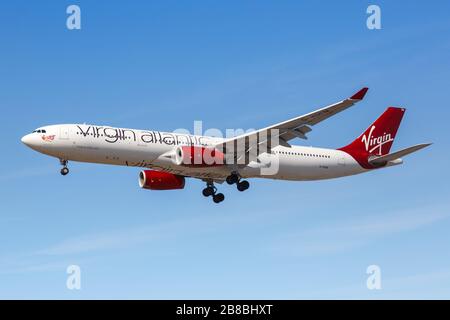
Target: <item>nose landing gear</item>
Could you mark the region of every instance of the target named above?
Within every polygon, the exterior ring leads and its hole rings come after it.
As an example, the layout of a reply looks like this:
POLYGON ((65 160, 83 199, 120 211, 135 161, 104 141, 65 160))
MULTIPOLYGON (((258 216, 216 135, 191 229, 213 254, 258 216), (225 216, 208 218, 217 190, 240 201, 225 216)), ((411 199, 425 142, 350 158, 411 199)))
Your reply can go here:
POLYGON ((64 159, 60 159, 60 163, 63 167, 60 171, 61 175, 65 176, 66 175, 69 173, 69 170, 67 166, 68 161, 64 159))

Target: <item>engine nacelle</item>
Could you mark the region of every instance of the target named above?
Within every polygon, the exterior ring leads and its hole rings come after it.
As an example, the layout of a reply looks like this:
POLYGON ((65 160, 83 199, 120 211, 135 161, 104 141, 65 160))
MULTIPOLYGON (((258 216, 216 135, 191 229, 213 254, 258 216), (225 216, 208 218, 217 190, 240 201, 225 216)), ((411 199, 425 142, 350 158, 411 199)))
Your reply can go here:
POLYGON ((141 188, 153 190, 168 190, 183 189, 185 185, 185 180, 184 176, 175 175, 170 173, 158 171, 150 170, 145 170, 140 172, 139 177, 139 184, 141 188))
POLYGON ((214 148, 208 148, 197 146, 178 146, 175 151, 175 164, 180 165, 186 166, 199 167, 220 166, 225 164, 225 157, 223 153, 219 151, 214 148))

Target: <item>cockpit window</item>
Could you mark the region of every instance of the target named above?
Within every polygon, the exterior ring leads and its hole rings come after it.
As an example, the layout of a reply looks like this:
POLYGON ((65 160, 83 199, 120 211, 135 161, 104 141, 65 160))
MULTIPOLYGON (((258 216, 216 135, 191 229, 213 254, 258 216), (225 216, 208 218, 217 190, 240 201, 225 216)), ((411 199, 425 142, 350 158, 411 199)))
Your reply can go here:
POLYGON ((31 133, 46 133, 46 130, 40 129, 39 130, 35 130, 31 133))

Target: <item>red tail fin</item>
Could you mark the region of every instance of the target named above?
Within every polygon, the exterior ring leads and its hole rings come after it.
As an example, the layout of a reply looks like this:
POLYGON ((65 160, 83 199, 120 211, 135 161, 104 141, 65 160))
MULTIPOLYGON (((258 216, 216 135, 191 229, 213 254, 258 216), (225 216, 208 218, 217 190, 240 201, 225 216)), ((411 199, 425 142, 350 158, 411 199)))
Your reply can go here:
POLYGON ((367 161, 369 157, 375 155, 379 156, 388 154, 395 138, 396 134, 405 111, 404 108, 389 107, 366 131, 350 144, 344 147, 339 149, 349 154, 365 168, 373 168, 367 161))

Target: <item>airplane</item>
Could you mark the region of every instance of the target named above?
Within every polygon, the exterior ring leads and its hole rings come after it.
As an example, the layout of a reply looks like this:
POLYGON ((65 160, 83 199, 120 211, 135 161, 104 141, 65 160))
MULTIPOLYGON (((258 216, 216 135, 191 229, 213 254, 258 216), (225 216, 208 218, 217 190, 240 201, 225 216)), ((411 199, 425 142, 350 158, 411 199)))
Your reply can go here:
POLYGON ((247 179, 252 178, 303 181, 328 179, 348 176, 397 165, 403 163, 402 157, 428 146, 432 143, 422 143, 389 154, 405 110, 399 107, 388 107, 381 116, 350 144, 338 149, 329 149, 291 145, 289 142, 295 138, 306 139, 313 126, 346 109, 363 100, 369 88, 364 87, 349 98, 317 110, 268 127, 229 138, 225 138, 146 130, 129 129, 83 124, 64 124, 43 126, 24 136, 21 140, 25 145, 36 151, 59 159, 62 166, 60 173, 64 176, 69 173, 68 161, 73 161, 146 168, 139 173, 139 186, 144 189, 157 190, 175 190, 184 188, 186 178, 195 178, 203 180, 207 185, 201 193, 206 197, 211 197, 216 204, 222 202, 225 197, 223 193, 219 193, 215 183, 235 185, 239 191, 246 191, 250 185, 247 179))

